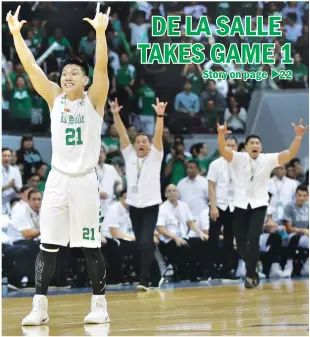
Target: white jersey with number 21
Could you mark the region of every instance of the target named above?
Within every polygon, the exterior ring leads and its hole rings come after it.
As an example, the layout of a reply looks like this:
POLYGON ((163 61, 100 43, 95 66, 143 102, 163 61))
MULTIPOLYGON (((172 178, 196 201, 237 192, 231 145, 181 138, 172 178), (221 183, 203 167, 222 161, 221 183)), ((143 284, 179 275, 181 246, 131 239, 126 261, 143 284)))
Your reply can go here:
POLYGON ((84 98, 73 101, 69 100, 64 93, 60 95, 55 99, 53 108, 51 114, 52 147, 53 151, 52 158, 52 166, 64 173, 69 174, 82 174, 88 172, 96 167, 100 153, 101 141, 101 135, 103 119, 96 111, 91 103, 86 91, 84 98))

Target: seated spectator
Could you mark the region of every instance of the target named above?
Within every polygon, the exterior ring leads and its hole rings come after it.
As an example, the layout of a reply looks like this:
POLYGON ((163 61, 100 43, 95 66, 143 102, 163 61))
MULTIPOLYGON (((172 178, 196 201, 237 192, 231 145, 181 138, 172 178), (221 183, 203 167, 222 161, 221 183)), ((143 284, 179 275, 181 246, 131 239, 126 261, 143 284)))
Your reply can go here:
POLYGON ((187 176, 179 181, 177 187, 179 194, 181 200, 187 203, 189 207, 191 212, 196 220, 200 214, 204 209, 209 208, 208 197, 208 180, 204 177, 199 174, 200 170, 197 162, 193 160, 190 160, 187 165, 187 176))
POLYGON ((39 177, 40 178, 40 182, 37 188, 40 192, 44 192, 45 188, 46 179, 47 175, 48 165, 46 163, 42 163, 39 167, 36 173, 39 177))
POLYGON ((16 151, 12 151, 12 154, 11 165, 20 171, 20 168, 18 164, 17 166, 17 160, 18 160, 16 151))
POLYGON ((79 46, 79 52, 80 54, 84 54, 87 56, 88 62, 89 63, 93 65, 94 64, 93 60, 94 60, 95 51, 96 47, 96 34, 94 30, 90 30, 87 35, 81 38, 79 46))
POLYGON ((103 229, 102 233, 107 240, 107 245, 103 247, 103 251, 107 257, 109 270, 110 273, 109 278, 109 284, 117 283, 124 283, 124 271, 122 267, 124 263, 125 256, 132 255, 136 274, 137 272, 138 262, 137 255, 137 251, 135 243, 135 236, 133 232, 131 220, 129 215, 128 206, 125 201, 126 199, 126 190, 122 190, 119 201, 110 206, 107 211, 102 225, 103 229))
POLYGON ((293 13, 296 14, 296 20, 298 24, 302 24, 302 18, 304 14, 303 11, 303 7, 305 6, 306 2, 302 3, 302 2, 289 1, 291 2, 286 3, 286 5, 283 9, 282 11, 282 15, 283 19, 287 17, 289 13, 293 13))
POLYGON ((301 24, 297 23, 297 17, 295 13, 289 13, 287 16, 287 24, 284 25, 284 29, 285 29, 287 33, 286 36, 287 39, 292 42, 296 42, 299 36, 300 37, 302 34, 302 28, 301 24))
MULTIPOLYGON (((174 138, 172 146, 171 153, 168 153, 166 157, 165 163, 168 163, 172 158, 172 157, 175 153, 175 147, 180 144, 184 146, 182 147, 186 146, 184 144, 184 139, 183 137, 179 135, 175 135, 174 138)), ((184 151, 184 154, 187 159, 191 159, 192 157, 191 153, 187 151, 184 151)))
POLYGON ((40 176, 38 174, 34 174, 30 176, 27 182, 27 186, 28 185, 32 188, 36 190, 37 190, 40 184, 40 176))
POLYGON ((226 107, 226 102, 224 97, 216 88, 216 84, 214 80, 208 80, 205 85, 206 87, 205 91, 202 92, 200 96, 200 108, 203 112, 206 110, 207 106, 206 106, 208 101, 214 101, 215 106, 215 110, 218 115, 218 117, 222 116, 226 107))
POLYGON ((168 258, 168 262, 172 264, 174 268, 175 274, 184 275, 184 271, 186 262, 190 262, 190 281, 197 281, 197 271, 196 264, 205 260, 206 250, 206 244, 202 243, 207 240, 207 235, 199 228, 197 226, 187 204, 184 202, 178 200, 178 193, 175 185, 171 184, 166 187, 166 196, 167 200, 160 206, 157 225, 158 232, 161 234, 159 248, 164 257, 168 258), (186 240, 189 229, 191 229, 198 234, 198 241, 193 238, 186 240))
POLYGON ((198 143, 193 145, 193 160, 197 161, 201 170, 200 173, 203 176, 207 174, 210 165, 212 161, 216 159, 219 155, 217 148, 214 152, 214 153, 209 156, 208 155, 208 144, 198 143))
MULTIPOLYGON (((216 84, 216 88, 218 92, 222 94, 224 98, 226 98, 228 93, 229 88, 228 83, 228 81, 224 79, 217 79, 215 80, 216 84)), ((214 72, 221 72, 225 71, 224 68, 219 65, 215 65, 214 68, 214 72)))
POLYGON ((296 183, 296 188, 299 184, 299 182, 296 178, 296 176, 297 176, 295 167, 289 163, 289 164, 286 165, 286 176, 291 179, 296 183))
POLYGON ((29 247, 25 245, 19 244, 13 244, 13 242, 7 233, 9 228, 14 228, 14 227, 9 217, 2 214, 0 214, 0 218, 2 227, 2 276, 8 277, 8 283, 17 287, 21 287, 21 282, 24 277, 30 278, 30 279, 34 277, 34 265, 31 259, 31 252, 29 247))
POLYGON ((18 164, 22 168, 23 176, 23 182, 26 183, 32 174, 39 168, 42 163, 42 158, 39 152, 34 146, 33 140, 33 136, 29 134, 23 135, 20 148, 17 152, 18 164))
POLYGON ((15 206, 12 206, 11 214, 11 218, 16 217, 18 213, 25 213, 26 209, 28 206, 28 195, 31 190, 33 190, 33 188, 28 185, 24 185, 21 189, 18 195, 20 198, 20 200, 13 205, 15 206))
POLYGON ((224 121, 227 122, 228 128, 230 130, 234 133, 244 133, 246 124, 247 114, 245 109, 239 105, 239 104, 234 96, 229 97, 229 103, 228 108, 225 109, 224 116, 224 121))
POLYGON ((127 130, 128 135, 131 142, 132 143, 134 143, 135 138, 137 134, 137 130, 135 126, 132 125, 128 127, 127 130))
POLYGON ((308 25, 304 25, 303 27, 302 34, 297 40, 295 47, 296 52, 300 54, 301 56, 301 58, 306 66, 309 67, 309 27, 308 25))
POLYGON ((296 183, 290 179, 285 176, 286 172, 285 165, 278 167, 274 169, 274 176, 268 180, 268 191, 271 196, 270 199, 269 205, 274 208, 275 212, 274 216, 272 217, 273 221, 277 222, 283 219, 284 206, 288 203, 293 201, 295 197, 296 189, 296 183))
POLYGON ((156 94, 155 93, 153 89, 146 83, 145 79, 141 78, 140 81, 141 85, 138 91, 137 95, 138 101, 139 99, 140 117, 142 124, 142 126, 141 131, 147 134, 148 135, 152 135, 154 134, 155 124, 155 111, 153 107, 155 103, 156 94))
POLYGON ((115 77, 120 67, 120 60, 119 55, 110 48, 108 48, 108 52, 109 64, 113 70, 115 77))
POLYGON ((287 65, 287 68, 293 72, 293 80, 290 81, 289 86, 291 88, 306 88, 307 86, 308 69, 305 64, 301 63, 301 59, 300 54, 296 53, 294 56, 294 64, 290 65, 287 65))
POLYGON ((31 51, 34 56, 35 57, 39 56, 39 54, 41 46, 41 40, 36 38, 34 34, 34 30, 32 29, 28 29, 27 33, 27 37, 25 40, 25 42, 27 46, 31 51))
POLYGON ((116 156, 120 155, 120 142, 119 137, 114 124, 110 124, 107 134, 107 136, 102 137, 102 145, 108 158, 112 158, 116 156))
MULTIPOLYGON (((289 203, 285 206, 284 213, 284 225, 286 226, 286 230, 288 234, 288 258, 286 263, 284 272, 287 274, 287 278, 291 276, 293 272, 293 261, 297 247, 309 249, 309 193, 307 187, 303 186, 299 186, 296 190, 296 201, 289 203)), ((309 276, 309 259, 307 259, 302 268, 301 273, 302 276, 309 276)))
POLYGON ((192 87, 191 91, 195 94, 199 96, 201 94, 203 81, 202 80, 202 69, 200 65, 196 64, 186 64, 181 75, 190 80, 191 80, 192 87))
POLYGON ((199 112, 200 111, 200 107, 199 100, 198 96, 192 92, 191 91, 192 87, 191 80, 187 79, 186 79, 184 84, 183 91, 176 96, 174 106, 175 111, 179 113, 191 114, 192 115, 199 112))
POLYGON ((19 77, 23 77, 25 81, 25 85, 26 87, 29 85, 30 81, 29 77, 25 71, 24 67, 23 66, 19 61, 15 66, 15 71, 14 71, 9 74, 10 80, 11 78, 12 83, 16 84, 18 76, 19 77))
POLYGON ((295 179, 300 182, 300 183, 304 181, 305 177, 304 171, 300 161, 298 158, 293 158, 290 162, 290 164, 294 166, 296 175, 296 177, 295 179))
POLYGON ((32 120, 32 92, 27 88, 25 78, 19 75, 14 83, 13 81, 14 87, 10 93, 9 108, 10 106, 9 113, 11 128, 16 128, 18 124, 18 130, 26 132, 31 130, 32 120))
POLYGON ((11 165, 12 155, 12 151, 7 148, 3 148, 2 151, 2 214, 10 214, 11 210, 10 201, 17 197, 17 193, 19 192, 22 187, 22 179, 20 171, 11 165))
POLYGON ((148 31, 151 27, 151 24, 145 22, 145 13, 141 11, 139 11, 134 14, 134 22, 129 22, 129 27, 131 31, 131 46, 135 49, 138 43, 148 43, 149 41, 148 31))
POLYGON ((111 205, 115 199, 115 192, 122 190, 122 179, 121 177, 113 166, 105 163, 106 158, 106 154, 102 148, 100 154, 99 159, 97 167, 97 172, 99 183, 100 202, 101 206, 102 217, 104 217, 108 209, 111 205))
POLYGON ((66 37, 63 36, 63 32, 60 28, 56 28, 53 35, 48 38, 48 45, 51 46, 54 42, 58 42, 58 46, 54 52, 56 57, 57 58, 61 60, 65 58, 68 55, 72 57, 73 57, 73 50, 69 41, 66 37))
POLYGON ((166 177, 170 177, 170 182, 175 185, 182 179, 186 176, 186 170, 188 165, 188 161, 192 158, 187 158, 184 151, 184 145, 182 144, 177 144, 174 149, 174 152, 171 159, 168 160, 168 155, 167 158, 168 162, 166 162, 166 165, 165 169, 164 174, 166 177))
POLYGON ((204 117, 205 125, 210 133, 214 133, 216 129, 216 126, 220 119, 220 117, 216 109, 214 100, 209 100, 206 102, 204 102, 204 106, 205 108, 203 112, 204 112, 204 117))

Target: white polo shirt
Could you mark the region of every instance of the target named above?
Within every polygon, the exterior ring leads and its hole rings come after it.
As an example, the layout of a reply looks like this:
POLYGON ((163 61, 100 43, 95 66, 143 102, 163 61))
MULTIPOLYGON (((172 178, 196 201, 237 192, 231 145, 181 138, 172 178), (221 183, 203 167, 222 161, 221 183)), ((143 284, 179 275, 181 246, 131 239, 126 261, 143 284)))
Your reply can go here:
MULTIPOLYGON (((189 231, 188 222, 194 220, 194 219, 187 204, 179 200, 176 207, 167 199, 159 208, 159 212, 157 224, 157 227, 164 227, 170 232, 180 237, 186 238, 189 231)), ((165 236, 161 234, 160 240, 166 243, 172 240, 172 239, 165 236)))
POLYGON ((209 209, 204 209, 200 214, 198 218, 197 223, 200 229, 205 230, 209 230, 210 224, 210 213, 209 209))
MULTIPOLYGON (((21 189, 23 185, 20 171, 16 168, 10 165, 9 165, 7 169, 3 166, 2 167, 2 187, 6 185, 13 179, 15 179, 15 186, 19 189, 21 189)), ((16 191, 12 188, 10 188, 3 191, 2 192, 2 213, 5 214, 10 214, 11 211, 10 202, 13 199, 17 196, 16 191)))
POLYGON ((209 167, 207 178, 208 181, 216 182, 216 189, 215 187, 216 197, 216 206, 220 209, 224 211, 229 207, 231 213, 234 209, 233 203, 234 189, 232 179, 231 164, 226 161, 222 156, 212 162, 209 167))
POLYGON ((268 193, 268 182, 272 170, 279 165, 278 160, 278 153, 269 153, 267 154, 261 153, 254 161, 247 152, 237 152, 233 151, 233 159, 231 162, 231 166, 232 178, 235 190, 234 199, 234 206, 242 209, 246 209, 250 203, 251 208, 257 208, 263 206, 268 206, 268 202, 269 198, 268 193))
POLYGON ((112 236, 109 230, 109 228, 119 228, 119 230, 123 233, 130 235, 134 235, 128 209, 127 209, 123 206, 121 202, 118 201, 109 206, 105 217, 102 226, 102 236, 106 237, 107 238, 112 238, 112 236))
POLYGON ((284 208, 285 204, 289 203, 295 200, 296 187, 296 183, 291 179, 284 176, 281 180, 275 176, 268 180, 268 192, 272 194, 270 201, 270 207, 274 207, 275 211, 273 215, 273 220, 278 221, 283 219, 284 212, 284 208))
POLYGON ((208 201, 208 180, 204 177, 199 175, 193 180, 186 177, 179 181, 177 188, 179 192, 180 198, 183 201, 187 203, 195 219, 196 220, 201 212, 205 209, 209 208, 208 201))
POLYGON ((115 184, 120 183, 122 183, 122 179, 118 173, 114 166, 108 164, 104 164, 103 167, 97 165, 96 171, 97 171, 99 182, 99 192, 104 192, 108 194, 108 199, 100 199, 100 200, 102 215, 104 217, 106 213, 109 206, 113 202, 114 198, 114 188, 115 184))
POLYGON ((126 204, 139 208, 143 208, 160 204, 162 203, 161 194, 160 174, 161 170, 161 165, 163 157, 163 151, 158 151, 153 144, 150 150, 146 157, 142 158, 138 158, 137 154, 132 144, 131 144, 121 151, 125 160, 127 184, 127 195, 126 204), (140 175, 138 167, 141 167, 140 175))
MULTIPOLYGON (((16 229, 20 232, 27 229, 36 229, 36 230, 40 229, 39 222, 40 224, 40 213, 37 213, 33 211, 29 205, 27 205, 27 207, 21 209, 20 213, 15 213, 12 217, 12 222, 16 229)), ((34 240, 40 240, 40 234, 39 236, 33 239, 34 240)), ((22 238, 18 239, 18 240, 22 240, 24 239, 23 235, 21 234, 22 238)), ((17 240, 16 238, 15 240, 11 239, 14 241, 18 241, 17 240)), ((11 235, 8 232, 9 236, 11 235)))

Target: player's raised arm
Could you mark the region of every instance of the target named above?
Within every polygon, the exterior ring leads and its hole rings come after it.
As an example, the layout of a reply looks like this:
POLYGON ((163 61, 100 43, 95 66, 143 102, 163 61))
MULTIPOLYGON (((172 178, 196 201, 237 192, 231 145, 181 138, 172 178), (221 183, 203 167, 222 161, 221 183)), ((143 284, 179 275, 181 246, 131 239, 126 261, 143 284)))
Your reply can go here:
POLYGON ((233 158, 233 154, 232 150, 228 147, 226 146, 225 135, 230 133, 232 132, 227 129, 227 124, 225 121, 224 125, 219 125, 221 124, 217 123, 218 139, 218 148, 221 155, 226 161, 231 162, 233 158))
POLYGON ((112 114, 113 114, 114 122, 117 131, 120 138, 120 146, 121 150, 125 149, 130 143, 130 141, 126 128, 123 123, 122 121, 119 113, 123 106, 119 106, 117 98, 115 98, 114 102, 108 102, 110 106, 112 114))
POLYGON ((288 149, 279 153, 278 158, 279 165, 281 166, 285 164, 295 157, 298 152, 299 151, 302 140, 302 138, 307 130, 308 128, 308 124, 307 126, 303 126, 302 124, 303 120, 301 118, 297 127, 293 122, 292 125, 293 127, 296 135, 294 139, 288 149))
POLYGON ((13 36, 15 48, 20 60, 24 67, 31 81, 33 86, 38 93, 43 97, 51 108, 53 105, 54 100, 62 91, 60 87, 56 84, 50 81, 49 81, 47 77, 43 71, 36 63, 35 59, 26 44, 22 36, 20 31, 23 25, 26 21, 25 20, 21 21, 18 20, 18 16, 21 6, 18 7, 14 15, 11 14, 11 10, 7 15, 6 20, 8 22, 9 28, 13 36))
POLYGON ((89 89, 88 92, 89 97, 97 112, 103 117, 104 113, 104 108, 106 101, 109 88, 108 67, 108 55, 106 38, 105 33, 109 22, 110 6, 106 14, 100 13, 100 4, 98 1, 95 18, 92 20, 85 18, 82 20, 89 22, 96 31, 96 61, 93 78, 93 83, 89 89))
POLYGON ((156 105, 152 105, 156 113, 156 119, 155 132, 153 140, 153 144, 159 152, 163 150, 162 136, 163 134, 164 122, 164 115, 166 107, 168 103, 159 102, 159 98, 156 98, 156 105))

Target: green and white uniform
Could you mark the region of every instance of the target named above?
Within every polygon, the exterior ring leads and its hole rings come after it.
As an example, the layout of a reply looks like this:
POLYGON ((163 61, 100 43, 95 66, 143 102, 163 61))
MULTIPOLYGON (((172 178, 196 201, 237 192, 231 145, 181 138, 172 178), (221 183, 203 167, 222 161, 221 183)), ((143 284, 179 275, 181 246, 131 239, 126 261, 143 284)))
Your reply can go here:
POLYGON ((41 210, 40 220, 41 242, 66 246, 70 241, 70 247, 86 247, 93 248, 101 246, 100 224, 101 218, 100 209, 99 184, 95 168, 98 162, 101 143, 101 134, 103 119, 95 110, 85 92, 84 99, 69 101, 64 93, 56 98, 51 115, 52 146, 53 150, 52 161, 52 169, 47 180, 41 210))

